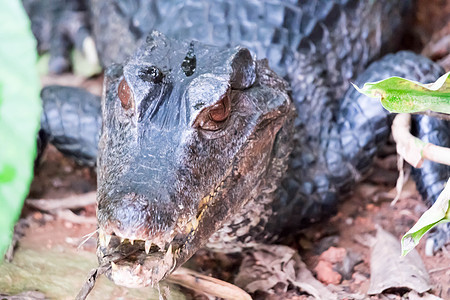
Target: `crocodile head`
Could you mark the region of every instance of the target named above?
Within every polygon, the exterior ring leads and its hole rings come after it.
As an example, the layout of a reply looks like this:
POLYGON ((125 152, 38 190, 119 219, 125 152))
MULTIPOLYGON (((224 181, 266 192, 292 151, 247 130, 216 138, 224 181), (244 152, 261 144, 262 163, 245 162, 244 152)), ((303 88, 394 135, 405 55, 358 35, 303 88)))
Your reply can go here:
POLYGON ((125 64, 112 66, 106 72, 102 105, 103 121, 98 163, 98 205, 99 241, 97 252, 100 262, 112 264, 106 275, 117 284, 133 287, 144 286, 158 282, 193 255, 200 247, 253 197, 273 158, 280 130, 290 124, 294 114, 292 102, 286 90, 286 83, 269 69, 265 61, 255 61, 248 50, 239 47, 226 49, 204 45, 197 42, 180 42, 153 32, 125 64))

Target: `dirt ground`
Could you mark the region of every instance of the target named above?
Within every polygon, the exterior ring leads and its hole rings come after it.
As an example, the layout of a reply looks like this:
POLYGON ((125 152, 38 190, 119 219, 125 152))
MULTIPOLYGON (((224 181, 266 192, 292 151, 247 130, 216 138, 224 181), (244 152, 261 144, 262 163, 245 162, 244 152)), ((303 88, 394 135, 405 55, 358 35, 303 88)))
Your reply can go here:
MULTIPOLYGON (((366 296, 370 283, 370 267, 371 249, 368 245, 371 236, 375 236, 378 225, 393 234, 398 240, 417 220, 426 209, 411 180, 407 182, 399 201, 394 205, 390 203, 395 196, 396 168, 397 159, 392 146, 388 155, 378 160, 373 172, 367 179, 356 187, 353 194, 340 205, 338 214, 325 222, 314 225, 304 230, 299 237, 288 241, 288 245, 298 250, 309 269, 324 282, 335 282, 329 287, 333 290, 346 292, 348 299, 403 299, 406 289, 395 289, 376 296, 366 296), (352 268, 339 277, 322 279, 322 272, 318 266, 322 260, 320 255, 331 247, 336 253, 343 249, 354 258, 352 268)), ((31 248, 38 246, 49 250, 62 248, 71 253, 77 249, 85 236, 96 231, 96 224, 92 221, 95 216, 95 203, 73 210, 74 215, 51 213, 26 205, 23 212, 22 217, 27 219, 28 225, 18 247, 31 248)), ((29 198, 38 199, 62 199, 75 195, 85 195, 96 190, 96 174, 94 169, 80 167, 70 160, 62 156, 56 149, 48 147, 36 172, 36 176, 31 186, 29 198)), ((445 43, 445 39, 450 40, 450 1, 435 1, 420 1, 420 7, 416 17, 416 25, 411 34, 415 38, 414 47, 424 48, 424 53, 450 70, 450 42, 445 43)), ((242 258, 238 255, 228 256, 200 250, 187 264, 190 268, 233 283, 242 258)), ((422 242, 417 249, 431 278, 432 294, 445 299, 450 299, 450 256, 447 247, 430 257, 425 255, 425 244, 422 242)), ((276 295, 254 294, 255 298, 284 299, 308 299, 306 295, 293 290, 276 295)), ((88 88, 95 93, 101 92, 101 77, 90 81, 76 80, 68 80, 74 83, 88 88)), ((96 241, 95 235, 80 246, 83 251, 95 253, 96 241)), ((122 290, 112 295, 122 299, 133 299, 126 291, 122 290)), ((205 297, 186 290, 181 290, 188 298, 201 299, 205 297)), ((56 82, 51 78, 43 78, 43 82, 56 82)), ((413 298, 417 299, 433 299, 431 298, 413 298)))

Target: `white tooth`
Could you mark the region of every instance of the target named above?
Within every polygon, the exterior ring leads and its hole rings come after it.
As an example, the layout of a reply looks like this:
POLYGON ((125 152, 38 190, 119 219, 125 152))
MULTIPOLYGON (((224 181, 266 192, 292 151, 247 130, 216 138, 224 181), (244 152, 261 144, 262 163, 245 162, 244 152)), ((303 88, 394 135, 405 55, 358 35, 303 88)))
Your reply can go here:
POLYGON ((105 242, 105 235, 103 231, 104 230, 99 230, 98 234, 98 238, 100 246, 105 247, 106 247, 105 242))
POLYGON ((131 245, 135 244, 134 243, 134 240, 133 239, 129 239, 131 245))
POLYGON ((172 256, 172 244, 170 244, 168 248, 164 257, 164 261, 167 261, 169 257, 170 259, 172 256))
POLYGON ((134 272, 138 274, 141 273, 142 266, 139 264, 135 267, 134 271, 136 271, 134 272))
POLYGON ((152 243, 150 240, 146 240, 145 243, 145 251, 148 255, 149 254, 151 245, 152 243))
POLYGON ((104 239, 105 243, 105 247, 107 247, 109 244, 112 236, 108 234, 105 234, 104 239))
POLYGON ((111 265, 112 271, 117 271, 118 270, 118 266, 113 262, 111 260, 111 265))
POLYGON ((125 240, 125 238, 120 238, 120 243, 123 243, 125 240))

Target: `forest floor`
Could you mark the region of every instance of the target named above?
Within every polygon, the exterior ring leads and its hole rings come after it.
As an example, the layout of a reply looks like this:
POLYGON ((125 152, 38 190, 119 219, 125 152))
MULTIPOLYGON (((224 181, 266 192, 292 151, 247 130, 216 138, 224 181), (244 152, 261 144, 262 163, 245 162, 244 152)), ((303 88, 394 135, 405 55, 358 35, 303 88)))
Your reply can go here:
MULTIPOLYGON (((399 199, 395 205, 390 204, 396 194, 395 187, 397 176, 396 164, 397 158, 391 145, 386 157, 378 159, 373 172, 366 180, 358 185, 351 196, 340 204, 337 214, 328 220, 304 229, 300 236, 287 242, 289 246, 299 251, 301 257, 313 274, 333 291, 350 299, 423 299, 406 296, 408 289, 394 286, 388 293, 372 296, 366 296, 370 285, 371 264, 378 263, 371 260, 371 240, 376 236, 377 228, 381 227, 395 236, 397 240, 415 223, 426 208, 415 188, 413 181, 408 180, 399 199), (321 268, 326 250, 329 254, 338 256, 332 264, 333 270, 321 268), (350 269, 343 270, 338 267, 345 262, 351 265, 350 269)), ((23 215, 27 217, 28 225, 24 236, 20 241, 20 247, 42 251, 66 253, 88 252, 95 253, 96 243, 96 234, 79 247, 85 236, 96 231, 95 216, 95 203, 73 210, 80 219, 61 213, 62 209, 46 212, 26 205, 23 215)), ((71 196, 78 195, 79 199, 92 197, 96 187, 96 176, 93 169, 80 167, 64 157, 51 146, 46 151, 31 188, 30 199, 66 199, 71 196)), ((236 277, 242 259, 241 255, 224 255, 201 250, 186 265, 200 272, 232 283, 236 277)), ((450 254, 445 248, 432 256, 425 256, 425 243, 421 242, 417 248, 430 277, 431 289, 430 293, 445 299, 450 299, 450 254)), ((268 292, 277 292, 273 296, 259 292, 253 295, 257 298, 278 299, 308 299, 308 296, 299 294, 297 290, 290 287, 275 288, 268 292)), ((139 295, 131 294, 124 288, 119 288, 110 295, 124 299, 139 299, 139 295)), ((71 289, 74 296, 87 275, 87 271, 71 289)), ((202 299, 199 295, 182 288, 181 292, 188 298, 202 299)), ((87 299, 98 299, 95 293, 87 299)), ((147 295, 141 299, 148 299, 147 295)))

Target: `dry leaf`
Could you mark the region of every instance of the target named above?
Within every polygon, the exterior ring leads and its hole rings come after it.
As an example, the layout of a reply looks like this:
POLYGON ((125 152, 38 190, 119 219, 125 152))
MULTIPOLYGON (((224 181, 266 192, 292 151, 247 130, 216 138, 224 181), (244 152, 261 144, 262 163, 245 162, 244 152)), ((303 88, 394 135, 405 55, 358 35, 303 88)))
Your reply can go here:
POLYGON ((318 299, 330 300, 337 299, 337 295, 330 291, 314 277, 303 262, 296 251, 286 246, 276 245, 260 245, 250 252, 246 253, 235 281, 237 285, 252 293, 253 292, 260 291, 272 294, 276 292, 286 292, 289 285, 296 287, 308 293, 318 299))
POLYGON ((371 255, 371 280, 368 294, 381 294, 385 289, 396 288, 407 288, 422 293, 429 290, 431 288, 429 275, 418 253, 414 250, 407 256, 401 256, 401 248, 400 241, 391 234, 379 227, 377 234, 376 241, 372 248, 371 255))

